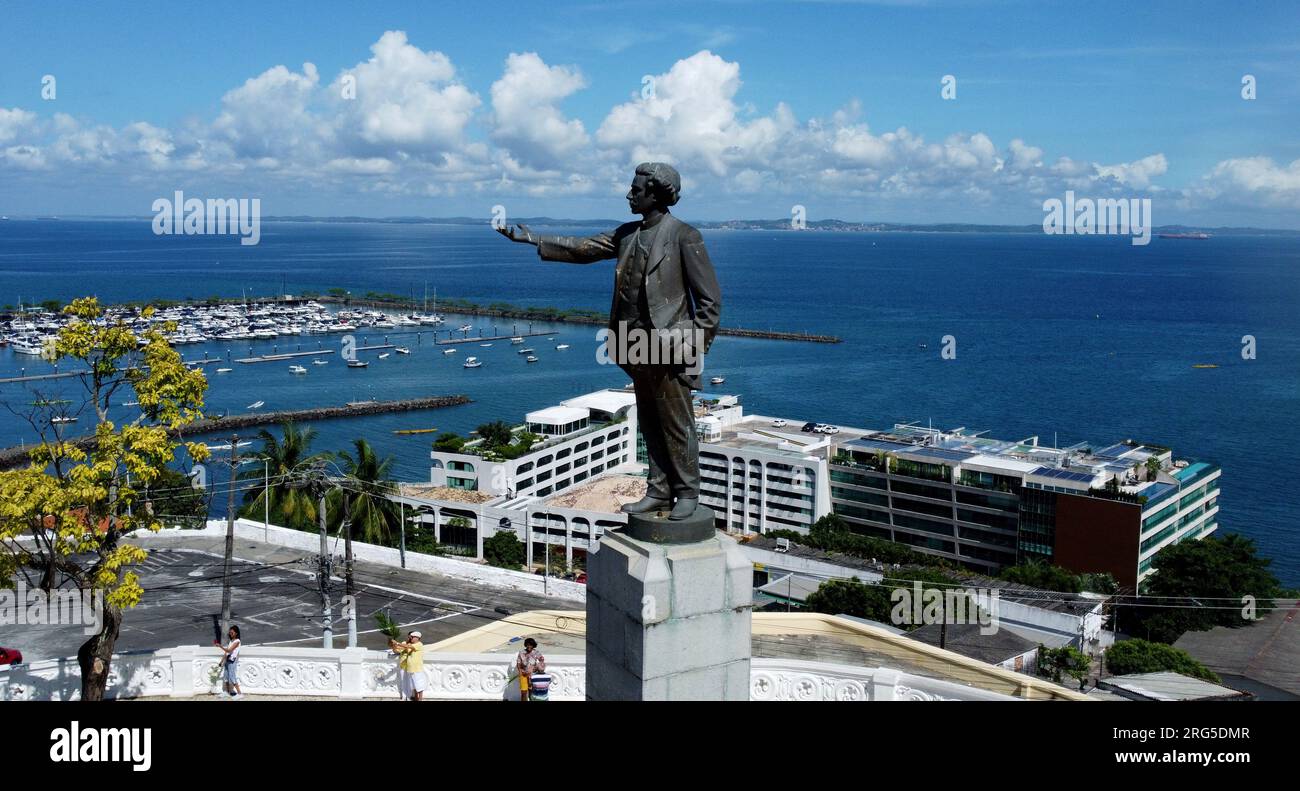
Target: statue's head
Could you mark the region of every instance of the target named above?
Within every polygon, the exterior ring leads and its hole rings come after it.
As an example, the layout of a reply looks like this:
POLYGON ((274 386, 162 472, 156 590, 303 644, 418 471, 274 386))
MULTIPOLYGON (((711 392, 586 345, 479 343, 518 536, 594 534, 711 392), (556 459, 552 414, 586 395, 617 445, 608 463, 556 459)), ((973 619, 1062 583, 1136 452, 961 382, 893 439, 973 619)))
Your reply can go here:
POLYGON ((665 163, 643 163, 637 166, 632 184, 627 197, 631 211, 637 214, 644 214, 655 208, 666 209, 676 204, 680 196, 680 176, 675 168, 665 163))

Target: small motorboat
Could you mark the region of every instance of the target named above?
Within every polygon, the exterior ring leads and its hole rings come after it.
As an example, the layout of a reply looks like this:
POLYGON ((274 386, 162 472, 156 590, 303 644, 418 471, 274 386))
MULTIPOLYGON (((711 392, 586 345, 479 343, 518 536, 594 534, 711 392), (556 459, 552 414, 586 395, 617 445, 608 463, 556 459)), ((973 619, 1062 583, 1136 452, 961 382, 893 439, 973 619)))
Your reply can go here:
POLYGON ((75 423, 79 419, 75 416, 59 416, 51 419, 52 424, 58 424, 75 423))
POLYGON ((535 349, 530 348, 519 349, 518 354, 531 354, 535 352, 535 349))
POLYGON ((321 366, 322 365, 327 365, 329 361, 320 359, 316 359, 312 361, 313 365, 321 366))
POLYGON ((291 365, 289 369, 292 374, 299 375, 306 374, 307 370, 304 366, 298 365, 291 365))
POLYGON ((352 360, 347 363, 347 368, 365 368, 370 364, 366 361, 356 360, 352 360))
POLYGON ((395 347, 394 351, 398 354, 406 355, 410 355, 410 349, 407 347, 395 347))
POLYGON ((216 368, 216 373, 229 373, 234 369, 227 367, 222 367, 217 369, 216 368))
POLYGON ((526 363, 533 363, 537 362, 539 358, 534 355, 529 355, 526 359, 526 363))
POLYGON ((520 344, 524 342, 524 338, 521 336, 514 336, 510 338, 511 344, 520 344))
POLYGON ((259 400, 247 406, 246 409, 253 410, 259 409, 264 405, 265 401, 259 400))
POLYGON ((714 385, 719 385, 725 383, 725 376, 716 376, 711 378, 710 383, 714 385))
POLYGON ((390 353, 382 353, 378 355, 378 359, 387 359, 390 355, 390 353))
POLYGON ((481 343, 480 346, 484 348, 490 347, 494 344, 490 343, 481 343))
POLYGON ((474 368, 481 367, 482 363, 478 361, 476 357, 468 357, 463 365, 464 368, 474 368))
POLYGON ((555 347, 558 350, 564 350, 570 348, 570 344, 560 344, 555 347))
POLYGON ((443 350, 443 354, 446 355, 456 353, 457 350, 454 348, 449 348, 451 349, 447 349, 443 350))

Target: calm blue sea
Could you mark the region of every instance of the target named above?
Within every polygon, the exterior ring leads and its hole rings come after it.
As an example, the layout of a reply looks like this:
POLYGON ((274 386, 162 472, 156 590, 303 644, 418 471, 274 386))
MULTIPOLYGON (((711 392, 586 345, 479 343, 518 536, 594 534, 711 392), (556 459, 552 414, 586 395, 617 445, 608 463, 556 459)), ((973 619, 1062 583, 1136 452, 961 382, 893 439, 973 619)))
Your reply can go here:
MULTIPOLYGON (((1212 460, 1224 466, 1221 525, 1255 538, 1285 583, 1300 586, 1300 527, 1292 466, 1300 437, 1300 238, 1220 235, 1206 241, 1155 239, 1144 248, 1117 238, 1043 235, 717 231, 704 233, 724 292, 724 323, 738 326, 837 334, 846 341, 836 346, 720 338, 706 362, 706 372, 727 376, 726 391, 740 393, 750 411, 882 429, 907 420, 988 430, 993 437, 1107 444, 1128 438, 1171 446, 1178 457, 1212 460), (1255 336, 1258 359, 1242 360, 1242 336, 1255 336), (956 339, 956 359, 940 358, 945 334, 956 339)), ((147 221, 8 221, 0 222, 0 305, 95 294, 105 301, 291 293, 340 287, 354 292, 436 293, 484 301, 606 309, 613 272, 607 263, 585 267, 540 263, 531 248, 508 243, 483 226, 264 223, 260 245, 244 247, 233 237, 154 236, 147 221)), ((259 399, 270 409, 439 394, 466 393, 475 403, 449 410, 320 423, 318 446, 341 449, 360 435, 394 458, 399 478, 425 480, 430 436, 394 436, 394 429, 431 427, 463 433, 489 419, 518 420, 524 412, 588 390, 625 383, 619 370, 594 364, 594 328, 558 326, 549 340, 530 340, 541 361, 527 366, 507 341, 445 357, 425 337, 402 336, 413 352, 349 371, 336 361, 294 378, 284 364, 236 365, 230 374, 210 373, 209 410, 238 412, 259 399), (486 361, 479 370, 460 367, 467 353, 486 361)), ((47 364, 0 348, 0 376, 44 370, 47 364)), ((30 428, 0 407, 0 445, 31 440, 30 428)), ((187 357, 247 355, 250 343, 182 347, 187 357)), ((255 353, 315 348, 321 337, 251 344, 255 353)), ((34 398, 19 385, 0 385, 0 400, 20 410, 34 398)), ((488 319, 449 317, 449 323, 488 327, 488 319)))

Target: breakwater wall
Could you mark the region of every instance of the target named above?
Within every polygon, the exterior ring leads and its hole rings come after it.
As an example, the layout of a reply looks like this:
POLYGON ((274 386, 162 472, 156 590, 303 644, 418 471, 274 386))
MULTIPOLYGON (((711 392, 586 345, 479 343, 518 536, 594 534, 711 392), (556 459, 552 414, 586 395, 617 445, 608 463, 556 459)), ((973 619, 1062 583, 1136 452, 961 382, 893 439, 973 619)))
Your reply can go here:
MULTIPOLYGON (((342 406, 261 412, 210 418, 196 422, 171 433, 177 438, 216 432, 233 432, 242 429, 290 421, 305 422, 450 407, 471 403, 471 399, 463 395, 455 395, 413 399, 386 401, 356 402, 342 406)), ((31 446, 0 449, 0 469, 6 469, 27 463, 31 446)), ((94 440, 94 436, 82 436, 68 442, 82 449, 89 447, 94 440)))

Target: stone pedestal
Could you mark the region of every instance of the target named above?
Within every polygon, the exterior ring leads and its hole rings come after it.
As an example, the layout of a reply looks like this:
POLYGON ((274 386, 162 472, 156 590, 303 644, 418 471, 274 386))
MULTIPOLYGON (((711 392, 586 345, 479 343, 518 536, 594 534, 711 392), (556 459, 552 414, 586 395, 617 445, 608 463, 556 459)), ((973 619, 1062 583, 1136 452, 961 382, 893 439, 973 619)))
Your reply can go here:
POLYGON ((660 515, 629 515, 629 528, 604 534, 597 551, 588 558, 586 649, 586 687, 589 700, 749 700, 753 567, 731 538, 712 529, 714 514, 702 505, 691 520, 670 523, 660 515), (708 527, 705 540, 679 541, 698 535, 706 520, 708 527), (657 538, 651 542, 627 534, 657 538))

